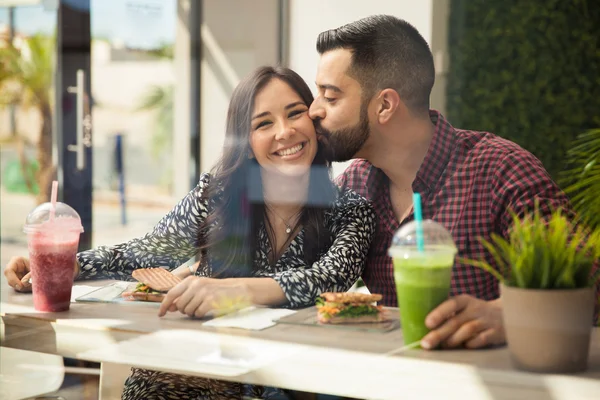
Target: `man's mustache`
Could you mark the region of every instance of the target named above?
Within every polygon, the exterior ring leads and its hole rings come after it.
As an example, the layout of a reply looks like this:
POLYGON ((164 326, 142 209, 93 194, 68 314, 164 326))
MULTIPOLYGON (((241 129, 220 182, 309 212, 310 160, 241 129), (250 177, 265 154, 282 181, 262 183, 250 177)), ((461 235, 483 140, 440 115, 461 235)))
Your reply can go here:
POLYGON ((316 134, 318 138, 323 137, 323 138, 328 140, 331 136, 331 132, 328 130, 322 127, 321 122, 319 119, 313 121, 315 129, 316 134))

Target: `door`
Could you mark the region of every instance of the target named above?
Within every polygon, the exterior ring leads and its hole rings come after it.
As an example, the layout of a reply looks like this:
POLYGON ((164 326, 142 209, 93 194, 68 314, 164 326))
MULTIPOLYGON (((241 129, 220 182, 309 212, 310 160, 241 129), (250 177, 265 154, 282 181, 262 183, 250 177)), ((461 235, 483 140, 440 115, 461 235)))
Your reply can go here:
POLYGON ((199 68, 200 2, 179 0, 1 0, 0 5, 0 47, 17 46, 16 58, 37 67, 45 96, 43 106, 35 106, 40 102, 18 102, 35 91, 14 79, 3 86, 0 74, 0 87, 13 87, 15 101, 0 101, 0 148, 2 155, 2 264, 12 255, 26 254, 25 237, 21 230, 27 213, 38 203, 48 200, 49 183, 56 178, 59 182, 59 199, 72 206, 81 216, 85 231, 81 238, 80 250, 103 244, 114 244, 144 234, 197 182, 199 174, 199 68), (41 58, 32 53, 36 40, 44 45, 41 58))
POLYGON ((199 92, 197 74, 179 75, 181 68, 190 70, 196 57, 194 44, 198 39, 198 2, 184 2, 175 0, 61 0, 58 11, 58 62, 57 81, 63 94, 61 111, 58 115, 58 176, 62 184, 63 199, 80 213, 84 227, 81 248, 118 243, 146 233, 198 179, 198 113, 197 100, 199 92), (185 148, 190 162, 185 165, 176 164, 174 142, 185 148))

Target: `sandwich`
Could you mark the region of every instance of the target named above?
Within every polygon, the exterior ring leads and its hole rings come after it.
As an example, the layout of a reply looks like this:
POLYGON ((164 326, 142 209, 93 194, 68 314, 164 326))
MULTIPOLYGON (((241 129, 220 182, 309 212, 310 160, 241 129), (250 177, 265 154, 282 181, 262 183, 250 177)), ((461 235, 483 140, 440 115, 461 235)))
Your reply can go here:
POLYGON ((378 306, 373 303, 382 300, 382 295, 378 294, 366 294, 353 292, 335 293, 328 292, 321 294, 316 303, 317 311, 318 323, 329 324, 358 323, 377 323, 387 320, 382 306, 378 306))
POLYGON ((145 268, 141 269, 133 270, 132 277, 139 282, 133 291, 124 292, 121 296, 129 300, 145 301, 152 302, 161 302, 167 292, 181 281, 181 279, 170 272, 162 268, 145 268))

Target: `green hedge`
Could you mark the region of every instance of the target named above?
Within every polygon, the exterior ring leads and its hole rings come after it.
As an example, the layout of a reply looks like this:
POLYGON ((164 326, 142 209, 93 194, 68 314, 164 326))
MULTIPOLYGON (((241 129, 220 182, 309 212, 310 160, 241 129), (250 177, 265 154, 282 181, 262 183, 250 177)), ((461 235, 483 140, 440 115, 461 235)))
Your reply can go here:
POLYGON ((586 130, 600 126, 600 0, 451 0, 449 39, 450 64, 447 91, 447 115, 455 127, 489 131, 517 142, 540 158, 555 179, 564 167, 566 149, 577 135, 586 130))

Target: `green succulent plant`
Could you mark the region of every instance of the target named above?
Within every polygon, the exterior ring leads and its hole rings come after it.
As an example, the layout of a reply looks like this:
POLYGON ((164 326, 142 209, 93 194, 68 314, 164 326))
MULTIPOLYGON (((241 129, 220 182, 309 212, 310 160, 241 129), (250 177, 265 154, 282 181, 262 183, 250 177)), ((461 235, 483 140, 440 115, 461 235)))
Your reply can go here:
POLYGON ((598 272, 592 276, 593 265, 600 259, 600 230, 590 230, 582 224, 575 225, 561 209, 553 211, 549 218, 542 218, 537 205, 534 212, 522 218, 513 214, 513 227, 508 240, 496 234, 492 234, 490 240, 479 239, 493 257, 497 267, 483 260, 461 259, 462 262, 484 269, 508 286, 531 289, 572 289, 590 287, 598 280, 598 272))

